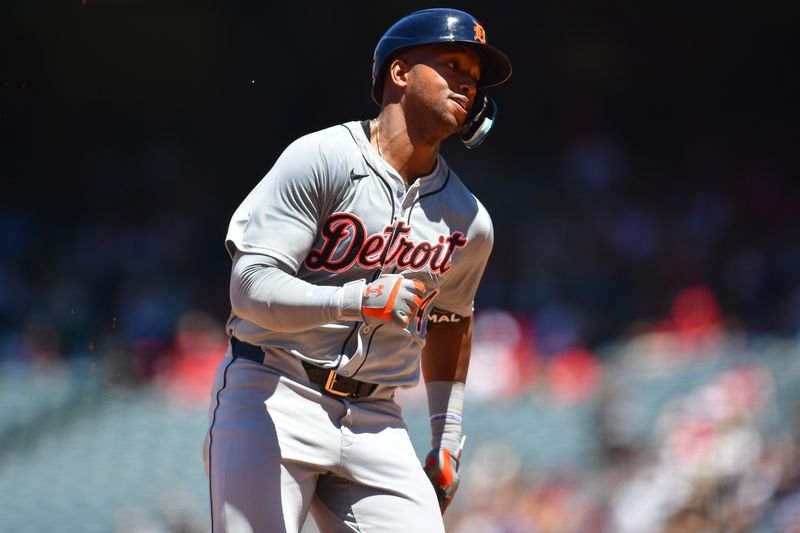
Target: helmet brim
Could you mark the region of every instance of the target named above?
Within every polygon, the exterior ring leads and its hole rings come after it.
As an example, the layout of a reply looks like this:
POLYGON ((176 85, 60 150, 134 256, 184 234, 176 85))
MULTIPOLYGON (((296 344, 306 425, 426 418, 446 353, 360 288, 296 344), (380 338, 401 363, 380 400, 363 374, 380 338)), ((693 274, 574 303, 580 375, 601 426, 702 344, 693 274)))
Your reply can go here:
POLYGON ((467 42, 478 54, 481 58, 481 75, 478 84, 478 88, 485 88, 500 85, 509 79, 512 73, 512 68, 510 60, 507 55, 498 49, 488 44, 479 44, 467 42))

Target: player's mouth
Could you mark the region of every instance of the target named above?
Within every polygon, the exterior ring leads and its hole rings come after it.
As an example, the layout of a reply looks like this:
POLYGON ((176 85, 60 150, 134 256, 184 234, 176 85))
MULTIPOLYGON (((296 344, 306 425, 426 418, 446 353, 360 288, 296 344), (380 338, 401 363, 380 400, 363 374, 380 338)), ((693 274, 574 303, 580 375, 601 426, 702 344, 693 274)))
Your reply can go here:
POLYGON ((454 95, 450 97, 450 100, 454 102, 458 108, 462 110, 465 116, 465 118, 468 113, 469 109, 469 100, 467 97, 460 95, 454 95))

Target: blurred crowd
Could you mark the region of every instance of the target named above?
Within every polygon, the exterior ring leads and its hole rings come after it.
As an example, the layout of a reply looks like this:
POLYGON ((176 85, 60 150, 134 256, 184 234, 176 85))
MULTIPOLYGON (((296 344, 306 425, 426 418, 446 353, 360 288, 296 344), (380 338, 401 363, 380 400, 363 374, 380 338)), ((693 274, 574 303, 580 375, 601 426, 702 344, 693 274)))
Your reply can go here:
MULTIPOLYGON (((675 296, 689 286, 705 284, 716 296, 730 328, 794 335, 800 328, 800 240, 800 186, 774 156, 738 150, 737 144, 718 131, 693 131, 665 157, 644 153, 634 155, 635 141, 623 142, 598 121, 583 117, 579 125, 567 124, 567 148, 558 160, 512 173, 504 187, 485 188, 483 199, 494 216, 496 245, 479 304, 526 312, 544 335, 544 348, 558 351, 570 345, 595 344, 642 330, 665 315, 675 296)), ((480 178, 469 184, 480 186, 480 178)))
MULTIPOLYGON (((577 358, 569 352, 544 360, 526 388, 518 389, 518 400, 537 393, 573 410, 589 404, 594 422, 581 428, 579 438, 591 440, 594 451, 588 461, 566 460, 550 465, 525 452, 528 440, 497 434, 472 450, 465 462, 463 490, 447 517, 448 531, 463 533, 571 533, 588 532, 630 533, 649 532, 678 533, 790 533, 800 531, 800 386, 800 344, 776 341, 780 348, 755 347, 751 339, 713 327, 702 333, 648 331, 609 346, 603 359, 590 364, 594 356, 588 352, 577 358)), ((496 391, 517 385, 512 367, 496 373, 496 391)), ((531 403, 530 421, 515 419, 515 424, 527 424, 530 441, 538 431, 535 410, 543 405, 531 403)), ((565 446, 564 435, 550 434, 552 447, 565 446)), ((490 355, 477 351, 478 360, 490 355)), ((501 401, 495 393, 488 402, 501 401)))

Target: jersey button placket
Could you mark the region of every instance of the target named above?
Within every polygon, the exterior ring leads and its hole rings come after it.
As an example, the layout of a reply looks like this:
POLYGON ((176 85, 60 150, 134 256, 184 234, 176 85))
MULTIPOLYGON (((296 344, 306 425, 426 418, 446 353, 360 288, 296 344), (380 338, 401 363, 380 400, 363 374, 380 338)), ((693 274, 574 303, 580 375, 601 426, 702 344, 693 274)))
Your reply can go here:
POLYGON ((404 195, 403 191, 398 191, 398 197, 401 201, 400 212, 400 217, 405 218, 407 212, 416 199, 419 187, 418 185, 419 181, 416 181, 408 188, 404 195))
POLYGON ((395 206, 397 209, 396 213, 395 213, 393 222, 400 220, 404 215, 402 205, 404 194, 403 188, 397 188, 395 195, 397 199, 395 206))

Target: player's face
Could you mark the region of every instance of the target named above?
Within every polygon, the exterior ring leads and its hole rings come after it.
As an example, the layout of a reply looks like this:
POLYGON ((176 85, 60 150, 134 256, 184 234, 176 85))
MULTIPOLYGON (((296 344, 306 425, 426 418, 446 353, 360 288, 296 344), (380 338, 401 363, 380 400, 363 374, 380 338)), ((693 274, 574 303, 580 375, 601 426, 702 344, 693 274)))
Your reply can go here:
POLYGON ((475 98, 477 84, 480 77, 480 59, 477 53, 468 47, 456 45, 451 46, 433 45, 413 49, 403 57, 409 65, 408 76, 408 84, 405 90, 405 102, 407 118, 429 122, 426 127, 438 126, 444 130, 445 136, 455 132, 465 120, 475 98))

